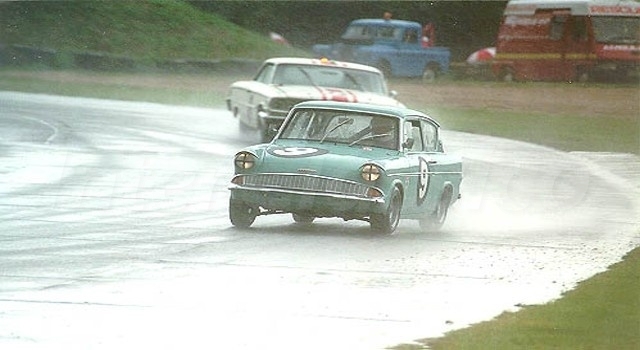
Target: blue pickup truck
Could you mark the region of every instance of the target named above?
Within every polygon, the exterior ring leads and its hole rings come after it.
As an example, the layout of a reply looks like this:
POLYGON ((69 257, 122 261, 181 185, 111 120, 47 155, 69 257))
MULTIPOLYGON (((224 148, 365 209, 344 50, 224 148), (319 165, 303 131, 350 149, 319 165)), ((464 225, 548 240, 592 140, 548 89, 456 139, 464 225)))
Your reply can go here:
POLYGON ((377 19, 359 19, 351 22, 341 37, 340 42, 332 44, 315 44, 312 49, 315 55, 336 60, 349 61, 377 67, 387 76, 400 77, 420 77, 426 82, 433 82, 438 75, 449 72, 450 50, 444 47, 426 45, 422 35, 423 31, 420 23, 410 21, 377 19))

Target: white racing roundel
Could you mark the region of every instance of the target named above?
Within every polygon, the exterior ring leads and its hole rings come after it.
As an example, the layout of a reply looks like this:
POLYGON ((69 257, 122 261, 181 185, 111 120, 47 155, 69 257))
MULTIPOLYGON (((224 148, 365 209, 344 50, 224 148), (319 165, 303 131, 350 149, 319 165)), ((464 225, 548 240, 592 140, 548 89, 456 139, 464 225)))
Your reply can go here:
POLYGON ((325 154, 329 152, 326 150, 309 147, 270 147, 267 151, 271 154, 275 156, 289 158, 294 158, 315 156, 325 154))
POLYGON ((419 172, 418 189, 417 187, 418 195, 417 194, 418 201, 418 205, 422 204, 425 200, 428 189, 429 183, 429 171, 428 162, 423 158, 419 156, 419 172))

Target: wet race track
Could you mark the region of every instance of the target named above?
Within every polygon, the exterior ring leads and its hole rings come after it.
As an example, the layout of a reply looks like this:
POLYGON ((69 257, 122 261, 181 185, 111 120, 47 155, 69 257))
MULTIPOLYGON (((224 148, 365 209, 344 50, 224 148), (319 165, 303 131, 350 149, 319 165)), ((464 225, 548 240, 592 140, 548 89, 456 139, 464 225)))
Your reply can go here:
POLYGON ((518 309, 519 305, 545 303, 618 260, 639 243, 639 159, 625 154, 566 153, 529 144, 469 134, 445 132, 447 151, 464 156, 463 199, 455 204, 441 234, 420 233, 417 223, 402 221, 395 236, 373 235, 365 222, 318 219, 310 226, 296 225, 289 215, 258 217, 250 230, 240 231, 230 226, 227 209, 233 153, 254 141, 239 133, 237 123, 226 110, 217 110, 0 92, 0 349, 113 349, 117 348, 196 349, 380 349, 421 338, 432 337, 518 309))

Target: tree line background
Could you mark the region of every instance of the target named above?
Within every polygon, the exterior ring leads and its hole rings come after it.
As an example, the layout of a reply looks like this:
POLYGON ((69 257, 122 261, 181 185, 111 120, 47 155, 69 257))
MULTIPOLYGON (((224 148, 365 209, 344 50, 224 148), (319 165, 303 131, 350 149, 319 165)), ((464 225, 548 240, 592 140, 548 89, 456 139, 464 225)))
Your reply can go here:
POLYGON ((462 61, 472 52, 481 48, 494 45, 506 1, 188 1, 194 6, 206 11, 216 13, 233 23, 254 31, 266 34, 272 31, 283 35, 293 46, 308 49, 314 44, 336 42, 350 21, 360 18, 381 18, 385 11, 390 11, 395 19, 412 20, 423 24, 430 22, 436 25, 437 45, 449 47, 452 52, 452 61, 462 61))

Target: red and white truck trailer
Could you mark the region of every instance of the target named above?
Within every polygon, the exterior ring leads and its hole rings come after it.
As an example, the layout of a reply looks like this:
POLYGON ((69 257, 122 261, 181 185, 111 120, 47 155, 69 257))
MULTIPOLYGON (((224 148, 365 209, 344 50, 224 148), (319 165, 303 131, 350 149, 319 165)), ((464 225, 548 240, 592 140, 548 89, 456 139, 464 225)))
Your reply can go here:
POLYGON ((594 77, 623 78, 637 75, 640 65, 640 3, 635 1, 601 0, 510 0, 507 4, 497 40, 496 55, 491 66, 495 75, 504 81, 521 80, 576 81, 585 81, 594 77))

